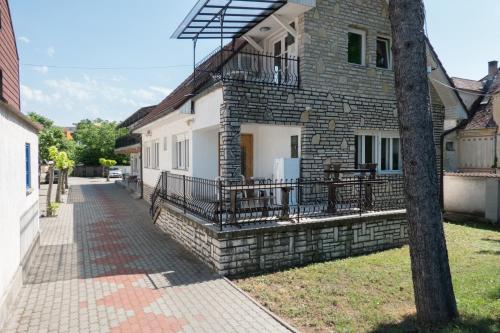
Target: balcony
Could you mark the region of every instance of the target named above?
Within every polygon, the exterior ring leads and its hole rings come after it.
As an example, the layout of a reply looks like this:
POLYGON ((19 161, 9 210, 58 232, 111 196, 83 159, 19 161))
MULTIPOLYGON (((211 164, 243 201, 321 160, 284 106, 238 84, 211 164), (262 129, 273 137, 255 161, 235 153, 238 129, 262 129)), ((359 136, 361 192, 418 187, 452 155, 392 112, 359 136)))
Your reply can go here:
POLYGON ((264 53, 241 51, 237 51, 225 49, 221 51, 218 49, 202 61, 197 67, 195 79, 196 81, 195 86, 199 87, 201 86, 205 87, 220 81, 225 82, 240 82, 256 84, 271 85, 299 88, 300 84, 300 59, 297 57, 283 57, 264 53), (200 84, 200 81, 205 81, 205 84, 200 84))
POLYGON ((115 153, 120 154, 125 154, 136 153, 140 152, 140 136, 135 134, 129 134, 127 135, 116 139, 115 144, 115 153))

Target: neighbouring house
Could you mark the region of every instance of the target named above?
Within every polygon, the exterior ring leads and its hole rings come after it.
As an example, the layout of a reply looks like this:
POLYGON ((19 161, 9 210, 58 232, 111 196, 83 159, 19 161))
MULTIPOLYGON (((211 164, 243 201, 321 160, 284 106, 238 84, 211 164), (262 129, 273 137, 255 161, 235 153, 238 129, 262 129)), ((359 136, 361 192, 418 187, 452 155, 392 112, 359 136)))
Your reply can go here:
POLYGON ((467 106, 470 117, 466 124, 459 129, 454 134, 458 140, 458 145, 446 147, 448 151, 455 151, 456 155, 457 163, 456 167, 454 171, 469 172, 480 172, 495 173, 499 167, 498 162, 498 157, 500 154, 500 148, 498 142, 500 135, 498 128, 500 121, 500 71, 498 65, 498 61, 491 61, 488 65, 488 75, 478 81, 460 78, 453 78, 454 84, 467 106))
POLYGON ((139 191, 141 187, 139 185, 142 180, 142 144, 140 135, 132 133, 138 123, 152 111, 157 106, 148 106, 140 109, 134 113, 120 124, 119 124, 118 128, 127 128, 131 133, 117 139, 115 145, 115 154, 129 155, 130 159, 130 175, 127 175, 127 178, 122 180, 127 187, 135 191, 139 191))
POLYGON ((11 20, 9 5, 7 0, 0 0, 0 154, 0 218, 0 241, 1 253, 0 276, 0 329, 7 318, 23 282, 23 274, 29 265, 31 255, 38 245, 39 233, 39 194, 38 171, 38 133, 41 128, 20 111, 20 103, 19 62, 13 26, 11 20))
POLYGON ((500 149, 498 142, 500 138, 498 126, 500 122, 500 71, 497 60, 488 63, 488 74, 478 81, 460 78, 453 78, 454 87, 457 89, 468 109, 469 117, 468 121, 462 123, 459 128, 447 137, 455 137, 456 143, 452 145, 448 143, 446 147, 447 155, 453 154, 455 162, 455 167, 446 170, 451 171, 444 176, 444 207, 446 211, 454 213, 470 214, 485 218, 494 223, 500 223, 500 178, 498 160, 500 149))
MULTIPOLYGON (((198 2, 174 34, 174 38, 193 41, 195 50, 198 39, 220 39, 221 46, 195 65, 192 74, 135 126, 133 132, 141 135, 143 144, 143 178, 144 198, 150 202, 153 220, 223 275, 235 275, 351 255, 399 245, 406 242, 407 232, 403 197, 401 148, 397 117, 391 49, 391 30, 386 1, 281 0, 259 1, 203 1, 198 2)), ((437 158, 441 164, 441 138, 445 125, 450 128, 468 117, 458 93, 446 87, 452 83, 429 42, 428 48, 430 89, 437 158)))
POLYGON ((66 127, 62 128, 64 132, 66 137, 68 140, 72 140, 74 139, 73 136, 76 129, 76 127, 66 127))

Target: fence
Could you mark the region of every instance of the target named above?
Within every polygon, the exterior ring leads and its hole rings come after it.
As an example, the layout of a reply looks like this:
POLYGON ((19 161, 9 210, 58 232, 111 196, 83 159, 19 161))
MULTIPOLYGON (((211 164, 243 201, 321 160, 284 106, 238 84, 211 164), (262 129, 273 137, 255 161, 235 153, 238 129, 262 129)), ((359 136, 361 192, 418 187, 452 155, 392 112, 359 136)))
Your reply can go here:
POLYGON ((162 173, 152 197, 151 213, 154 218, 159 211, 161 199, 195 215, 217 224, 222 228, 225 225, 238 225, 252 223, 264 223, 281 220, 302 222, 315 218, 359 214, 381 211, 404 209, 405 205, 403 186, 403 179, 401 175, 377 175, 369 170, 350 170, 320 179, 270 180, 248 181, 217 181, 176 175, 166 172, 162 173))
POLYGON ((72 176, 77 177, 103 177, 104 175, 104 168, 100 166, 77 166, 73 169, 72 176))

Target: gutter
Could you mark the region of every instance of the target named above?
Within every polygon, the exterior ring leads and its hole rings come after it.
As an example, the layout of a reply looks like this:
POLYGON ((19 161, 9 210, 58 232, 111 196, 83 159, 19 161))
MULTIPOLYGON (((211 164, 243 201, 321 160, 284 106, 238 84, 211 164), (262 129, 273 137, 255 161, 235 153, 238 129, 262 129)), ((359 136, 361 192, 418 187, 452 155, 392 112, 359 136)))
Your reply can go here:
POLYGON ((440 203, 442 212, 444 212, 444 145, 445 137, 450 134, 458 130, 464 128, 466 124, 467 126, 468 120, 462 120, 457 126, 442 133, 440 137, 440 161, 441 159, 440 168, 440 203))

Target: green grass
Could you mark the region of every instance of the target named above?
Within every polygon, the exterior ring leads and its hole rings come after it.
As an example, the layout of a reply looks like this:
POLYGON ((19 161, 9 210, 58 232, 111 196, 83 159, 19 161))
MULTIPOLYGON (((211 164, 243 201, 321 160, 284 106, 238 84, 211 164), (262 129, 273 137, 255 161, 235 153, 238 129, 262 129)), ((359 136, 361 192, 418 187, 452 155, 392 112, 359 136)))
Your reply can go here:
MULTIPOLYGON (((375 254, 313 265, 236 281, 239 286, 258 300, 265 306, 289 322, 303 332, 414 332, 418 330, 415 320, 415 312, 408 246, 375 254)), ((438 331, 447 332, 500 332, 500 232, 491 228, 445 224, 446 235, 455 292, 461 320, 438 331)))

